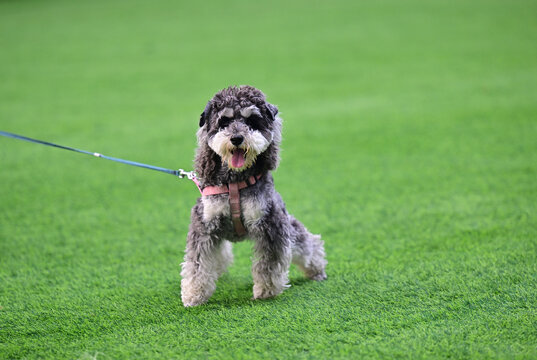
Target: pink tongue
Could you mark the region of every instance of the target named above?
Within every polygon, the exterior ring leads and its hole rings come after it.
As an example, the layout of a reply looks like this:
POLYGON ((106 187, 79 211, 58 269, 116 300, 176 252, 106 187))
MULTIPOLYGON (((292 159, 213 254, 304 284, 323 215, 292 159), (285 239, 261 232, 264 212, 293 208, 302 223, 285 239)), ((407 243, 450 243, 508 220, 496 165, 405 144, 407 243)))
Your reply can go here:
POLYGON ((232 155, 232 160, 231 162, 233 167, 236 168, 241 168, 244 164, 245 163, 244 150, 240 149, 235 149, 232 155))

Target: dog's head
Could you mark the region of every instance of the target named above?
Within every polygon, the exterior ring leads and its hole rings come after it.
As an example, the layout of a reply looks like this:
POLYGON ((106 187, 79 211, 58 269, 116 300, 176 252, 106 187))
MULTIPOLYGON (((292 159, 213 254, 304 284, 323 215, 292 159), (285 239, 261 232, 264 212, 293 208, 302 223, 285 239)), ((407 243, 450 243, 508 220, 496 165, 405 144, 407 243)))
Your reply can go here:
POLYGON ((259 167, 261 171, 274 169, 277 165, 279 143, 281 139, 281 120, 278 116, 278 111, 277 107, 267 102, 263 93, 259 90, 250 86, 239 86, 226 88, 217 93, 208 103, 200 118, 198 136, 199 145, 202 152, 211 151, 218 155, 221 163, 219 167, 234 172, 242 172, 255 166, 259 167), (257 162, 264 162, 262 165, 257 162))

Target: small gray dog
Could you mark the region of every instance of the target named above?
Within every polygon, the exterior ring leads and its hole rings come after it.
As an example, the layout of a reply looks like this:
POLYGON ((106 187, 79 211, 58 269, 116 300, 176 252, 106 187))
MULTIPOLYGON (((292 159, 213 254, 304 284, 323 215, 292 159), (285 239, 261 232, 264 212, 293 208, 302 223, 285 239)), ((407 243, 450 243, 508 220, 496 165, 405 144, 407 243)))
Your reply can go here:
POLYGON ((326 264, 324 248, 320 236, 311 234, 301 223, 288 213, 281 197, 275 190, 271 172, 278 166, 282 121, 275 106, 267 102, 263 93, 259 90, 250 86, 224 88, 210 100, 200 117, 195 165, 198 186, 202 195, 192 209, 185 256, 181 274, 182 301, 185 307, 200 305, 206 302, 214 292, 218 278, 233 260, 231 244, 248 238, 253 239, 255 256, 252 271, 254 284, 253 289, 254 299, 274 297, 288 287, 288 272, 291 261, 299 266, 308 278, 319 281, 326 279, 325 268, 326 264))

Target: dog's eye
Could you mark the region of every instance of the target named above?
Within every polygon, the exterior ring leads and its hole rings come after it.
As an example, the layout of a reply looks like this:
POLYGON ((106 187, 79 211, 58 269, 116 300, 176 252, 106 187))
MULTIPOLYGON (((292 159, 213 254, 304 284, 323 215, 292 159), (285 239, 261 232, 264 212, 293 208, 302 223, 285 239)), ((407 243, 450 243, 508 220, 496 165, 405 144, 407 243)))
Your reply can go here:
POLYGON ((263 118, 257 115, 253 114, 251 116, 245 119, 246 124, 253 130, 258 130, 262 127, 263 119, 263 118))
POLYGON ((221 119, 219 121, 219 128, 221 129, 225 128, 231 123, 232 119, 227 117, 221 117, 221 119))

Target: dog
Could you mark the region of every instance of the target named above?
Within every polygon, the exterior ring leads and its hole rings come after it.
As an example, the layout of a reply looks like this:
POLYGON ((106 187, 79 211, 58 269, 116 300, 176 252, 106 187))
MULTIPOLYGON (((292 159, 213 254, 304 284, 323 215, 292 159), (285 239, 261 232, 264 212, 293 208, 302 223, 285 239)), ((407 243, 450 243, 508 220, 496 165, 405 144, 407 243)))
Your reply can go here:
POLYGON ((202 194, 192 209, 184 260, 182 264, 181 296, 184 307, 196 306, 207 302, 215 290, 217 280, 233 260, 232 243, 248 239, 254 241, 254 257, 252 269, 253 281, 253 299, 263 299, 276 296, 288 287, 288 273, 291 262, 297 265, 309 279, 320 281, 327 279, 325 269, 326 265, 324 245, 320 236, 311 234, 301 223, 288 213, 280 195, 275 189, 271 172, 278 167, 282 123, 277 107, 267 102, 264 93, 253 87, 244 85, 239 87, 229 87, 220 91, 209 101, 201 115, 197 135, 198 143, 194 163, 198 186, 202 194))

